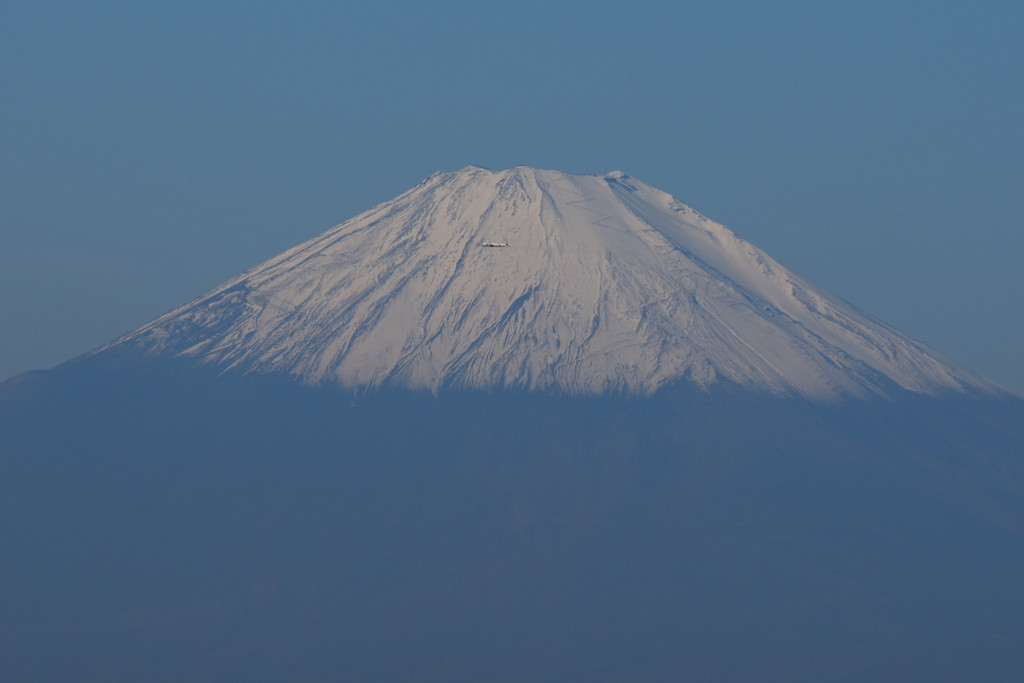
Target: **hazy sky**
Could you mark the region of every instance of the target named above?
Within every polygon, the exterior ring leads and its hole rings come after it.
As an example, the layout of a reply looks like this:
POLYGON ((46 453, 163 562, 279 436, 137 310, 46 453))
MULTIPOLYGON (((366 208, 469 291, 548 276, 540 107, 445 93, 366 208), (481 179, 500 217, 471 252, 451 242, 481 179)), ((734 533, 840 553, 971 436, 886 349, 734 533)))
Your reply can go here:
POLYGON ((498 169, 520 164, 594 174, 620 169, 671 194, 761 247, 793 270, 972 369, 1024 394, 1024 39, 1024 5, 1018 2, 609 2, 440 2, 7 3, 0 13, 0 379, 28 369, 49 367, 112 339, 257 263, 407 189, 432 172, 476 164, 498 169))

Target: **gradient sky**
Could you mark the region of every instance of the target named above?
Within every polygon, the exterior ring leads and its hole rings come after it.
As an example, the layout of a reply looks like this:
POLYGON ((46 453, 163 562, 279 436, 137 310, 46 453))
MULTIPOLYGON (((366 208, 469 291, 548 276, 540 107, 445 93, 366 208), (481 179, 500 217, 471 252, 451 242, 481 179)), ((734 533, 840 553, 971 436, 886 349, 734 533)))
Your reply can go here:
POLYGON ((475 163, 492 168, 526 165, 589 174, 621 169, 723 223, 800 274, 977 372, 1024 394, 1024 51, 1024 5, 1018 2, 610 2, 438 2, 8 3, 0 12, 0 379, 29 369, 49 367, 104 343, 283 250, 405 190, 431 173, 475 163))

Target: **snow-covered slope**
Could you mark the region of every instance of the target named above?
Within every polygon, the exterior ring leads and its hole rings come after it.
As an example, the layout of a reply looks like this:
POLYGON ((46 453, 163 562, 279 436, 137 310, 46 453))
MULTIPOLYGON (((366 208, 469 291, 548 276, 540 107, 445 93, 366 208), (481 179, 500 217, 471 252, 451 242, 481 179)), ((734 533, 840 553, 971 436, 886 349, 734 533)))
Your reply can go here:
POLYGON ((308 383, 335 383, 347 387, 392 386, 436 391, 446 387, 517 388, 584 394, 618 391, 648 394, 681 378, 706 386, 722 379, 774 393, 796 393, 819 399, 887 392, 893 385, 923 393, 995 387, 788 271, 765 253, 666 194, 621 173, 588 176, 520 167, 498 172, 471 166, 456 172, 437 173, 409 191, 278 256, 97 351, 130 348, 154 355, 184 355, 222 368, 261 373, 288 373, 308 383))

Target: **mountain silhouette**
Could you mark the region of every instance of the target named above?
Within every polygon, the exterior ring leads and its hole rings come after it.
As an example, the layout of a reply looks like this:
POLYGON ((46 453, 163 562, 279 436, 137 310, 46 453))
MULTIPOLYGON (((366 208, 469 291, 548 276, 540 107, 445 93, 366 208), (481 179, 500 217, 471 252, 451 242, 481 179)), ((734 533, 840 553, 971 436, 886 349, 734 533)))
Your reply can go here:
POLYGON ((480 681, 647 680, 1016 680, 1023 673, 1024 591, 1024 402, 800 278, 725 228, 627 175, 581 176, 523 168, 497 172, 473 167, 441 174, 84 356, 0 383, 0 678, 7 680, 366 680, 480 681))

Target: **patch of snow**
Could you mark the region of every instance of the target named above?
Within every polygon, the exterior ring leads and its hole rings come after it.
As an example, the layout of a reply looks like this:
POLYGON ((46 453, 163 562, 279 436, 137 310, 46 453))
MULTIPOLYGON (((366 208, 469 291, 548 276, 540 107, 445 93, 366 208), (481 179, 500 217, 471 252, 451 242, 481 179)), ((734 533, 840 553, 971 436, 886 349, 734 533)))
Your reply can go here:
POLYGON ((668 195, 618 171, 598 177, 519 167, 499 172, 471 166, 456 172, 435 174, 407 192, 289 250, 113 343, 155 354, 187 355, 227 369, 289 373, 308 383, 335 383, 347 387, 397 386, 438 391, 446 387, 550 390, 583 395, 617 391, 647 394, 682 378, 705 386, 723 378, 752 388, 822 399, 884 392, 887 383, 929 394, 972 387, 991 391, 992 385, 793 274, 762 251, 668 195))

